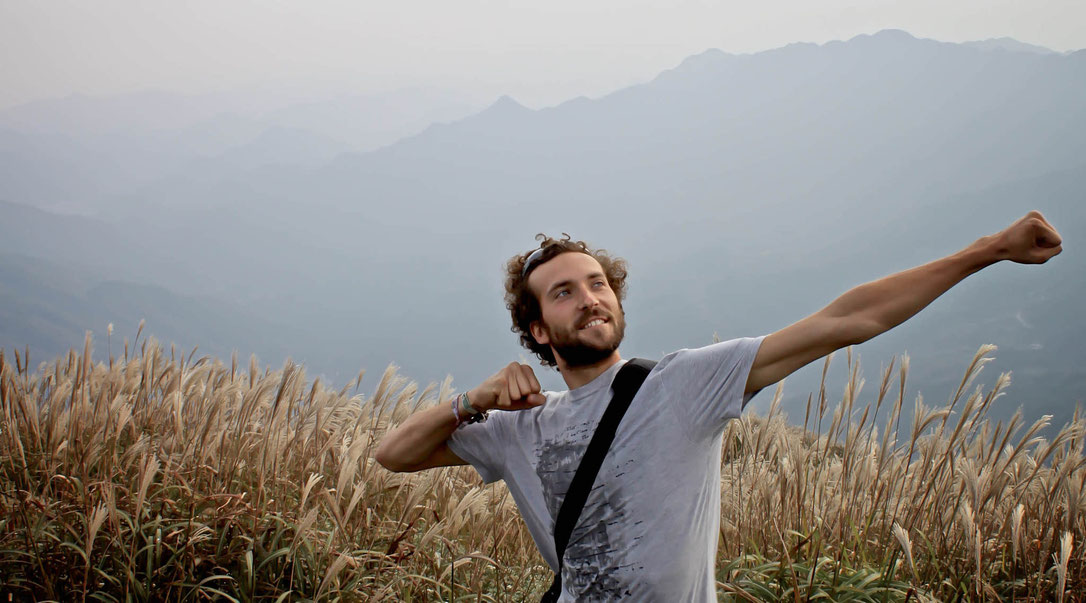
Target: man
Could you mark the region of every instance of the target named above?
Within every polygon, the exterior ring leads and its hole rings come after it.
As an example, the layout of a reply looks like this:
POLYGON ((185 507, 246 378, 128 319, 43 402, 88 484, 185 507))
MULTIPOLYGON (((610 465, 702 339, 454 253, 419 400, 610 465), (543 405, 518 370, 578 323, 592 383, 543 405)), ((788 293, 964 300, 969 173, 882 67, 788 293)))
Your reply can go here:
MULTIPOLYGON (((620 426, 564 554, 561 600, 711 601, 715 596, 715 561, 720 511, 720 468, 722 436, 727 419, 736 417, 755 393, 811 362, 845 346, 862 343, 902 323, 967 276, 997 262, 1043 263, 1061 251, 1061 237, 1039 212, 1031 212, 1001 232, 980 239, 954 255, 851 289, 820 311, 769 336, 728 341, 693 350, 679 350, 661 359, 636 394, 620 426)), ((558 568, 553 535, 555 517, 586 447, 611 396, 610 384, 623 362, 618 351, 624 332, 625 262, 567 239, 546 239, 532 253, 512 258, 507 265, 506 301, 523 344, 560 372, 570 390, 543 393, 531 367, 513 362, 463 396, 413 415, 383 438, 376 459, 393 472, 471 463, 487 483, 504 479, 545 561, 558 568), (488 421, 468 423, 468 416, 492 410, 488 421)))

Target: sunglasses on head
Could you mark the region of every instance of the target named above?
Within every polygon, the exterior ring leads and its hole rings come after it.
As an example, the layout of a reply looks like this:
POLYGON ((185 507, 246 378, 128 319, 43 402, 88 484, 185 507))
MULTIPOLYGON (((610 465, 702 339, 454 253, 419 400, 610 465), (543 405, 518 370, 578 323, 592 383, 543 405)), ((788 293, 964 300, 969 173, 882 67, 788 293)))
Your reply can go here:
POLYGON ((540 263, 544 250, 545 249, 541 247, 530 254, 525 260, 522 270, 521 277, 524 278, 536 264, 540 263))

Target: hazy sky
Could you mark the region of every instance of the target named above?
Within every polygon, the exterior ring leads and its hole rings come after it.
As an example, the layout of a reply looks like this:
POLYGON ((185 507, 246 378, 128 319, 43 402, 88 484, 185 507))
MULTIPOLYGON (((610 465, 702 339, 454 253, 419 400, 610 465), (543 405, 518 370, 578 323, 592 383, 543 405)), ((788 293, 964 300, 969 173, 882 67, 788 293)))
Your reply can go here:
POLYGON ((106 94, 155 88, 195 93, 243 88, 258 84, 287 85, 324 91, 367 92, 423 83, 492 95, 506 92, 534 108, 583 94, 593 96, 646 79, 709 47, 743 54, 799 41, 824 42, 893 27, 919 36, 954 42, 1007 36, 1062 51, 1086 47, 1086 3, 1081 0, 782 0, 746 1, 675 0, 648 2, 640 0, 457 1, 441 0, 347 1, 199 0, 180 2, 156 0, 0 0, 0 107, 73 93, 106 94))

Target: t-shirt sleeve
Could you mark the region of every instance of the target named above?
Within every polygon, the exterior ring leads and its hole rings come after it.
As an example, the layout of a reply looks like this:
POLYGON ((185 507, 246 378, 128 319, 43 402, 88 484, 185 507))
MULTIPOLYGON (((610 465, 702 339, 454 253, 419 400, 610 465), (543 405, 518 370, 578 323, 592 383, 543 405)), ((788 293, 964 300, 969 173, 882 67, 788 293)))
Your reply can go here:
POLYGON ((705 428, 712 432, 723 426, 728 420, 739 416, 745 406, 758 392, 744 393, 747 379, 763 337, 735 339, 696 349, 683 349, 665 357, 660 364, 661 377, 666 379, 666 387, 675 409, 687 425, 696 428, 705 428))
POLYGON ((458 456, 472 465, 477 471, 485 483, 491 483, 503 478, 503 460, 499 453, 507 449, 504 437, 506 430, 503 424, 509 413, 501 411, 492 411, 485 422, 463 425, 454 432, 447 442, 450 449, 458 456))

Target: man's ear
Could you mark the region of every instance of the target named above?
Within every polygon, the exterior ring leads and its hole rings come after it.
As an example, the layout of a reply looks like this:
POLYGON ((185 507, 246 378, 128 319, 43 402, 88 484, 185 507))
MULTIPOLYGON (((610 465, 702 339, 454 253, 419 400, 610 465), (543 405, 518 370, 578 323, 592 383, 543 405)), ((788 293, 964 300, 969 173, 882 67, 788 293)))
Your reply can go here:
POLYGON ((531 334, 538 344, 543 345, 549 345, 549 337, 547 334, 540 321, 532 321, 530 324, 530 330, 531 334))

